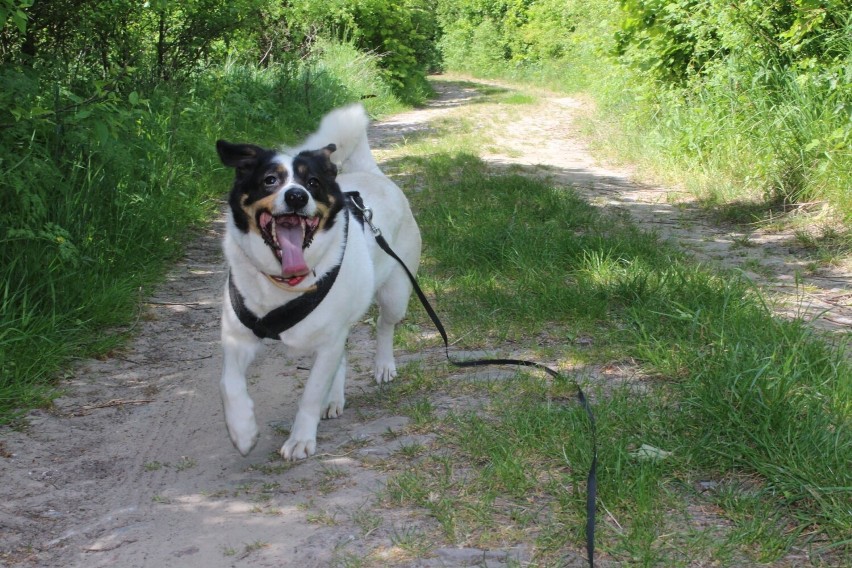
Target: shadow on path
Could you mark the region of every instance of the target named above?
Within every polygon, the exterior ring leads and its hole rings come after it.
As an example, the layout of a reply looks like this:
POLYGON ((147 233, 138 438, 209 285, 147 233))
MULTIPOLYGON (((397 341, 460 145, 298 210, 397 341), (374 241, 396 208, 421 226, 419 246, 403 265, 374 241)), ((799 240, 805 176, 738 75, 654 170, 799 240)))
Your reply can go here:
MULTIPOLYGON (((773 232, 756 227, 723 225, 713 222, 689 195, 680 190, 647 185, 632 179, 630 173, 605 167, 592 157, 576 126, 583 103, 573 98, 538 92, 539 102, 515 115, 505 112, 506 105, 484 105, 496 101, 492 95, 511 92, 512 88, 485 81, 451 80, 440 78, 432 82, 437 96, 424 107, 375 123, 370 130, 371 143, 376 150, 389 149, 441 134, 433 125, 438 120, 493 119, 501 131, 495 134, 497 146, 506 147, 504 152, 483 155, 483 160, 499 169, 521 168, 524 173, 545 178, 555 184, 573 187, 594 206, 624 210, 643 229, 654 232, 691 254, 700 262, 739 271, 767 292, 776 313, 809 321, 817 329, 840 335, 849 334, 852 329, 852 278, 840 268, 822 267, 815 271, 792 230, 773 232)), ((384 164, 392 176, 394 169, 384 164)))

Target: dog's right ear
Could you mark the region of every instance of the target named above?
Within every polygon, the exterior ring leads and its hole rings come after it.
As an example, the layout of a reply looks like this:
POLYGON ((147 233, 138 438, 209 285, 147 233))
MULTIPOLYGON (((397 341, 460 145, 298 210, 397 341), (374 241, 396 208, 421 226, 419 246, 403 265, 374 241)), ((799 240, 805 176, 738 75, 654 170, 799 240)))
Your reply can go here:
POLYGON ((217 140, 216 146, 220 159, 224 165, 235 168, 238 174, 242 174, 256 166, 259 157, 264 150, 257 146, 249 144, 235 144, 222 140, 217 140))

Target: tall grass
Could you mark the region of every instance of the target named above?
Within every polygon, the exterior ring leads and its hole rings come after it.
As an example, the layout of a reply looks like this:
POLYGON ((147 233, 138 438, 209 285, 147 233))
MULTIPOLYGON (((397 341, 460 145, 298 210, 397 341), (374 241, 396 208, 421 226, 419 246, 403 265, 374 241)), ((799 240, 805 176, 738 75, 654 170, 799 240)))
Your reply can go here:
MULTIPOLYGON (((344 44, 323 44, 323 50, 302 62, 285 63, 264 68, 232 62, 200 72, 181 84, 166 84, 86 107, 72 116, 56 115, 54 120, 32 117, 0 132, 2 147, 16 150, 0 162, 4 188, 0 218, 0 394, 0 422, 8 420, 20 409, 46 402, 55 392, 54 378, 71 359, 106 352, 122 342, 122 331, 137 315, 139 303, 196 228, 215 215, 230 184, 215 156, 214 143, 220 137, 273 145, 290 142, 314 128, 323 113, 338 105, 375 94, 368 102, 375 111, 385 111, 400 105, 378 79, 376 60, 344 44)), ((20 95, 44 100, 44 105, 64 105, 62 90, 49 83, 30 85, 20 95)), ((9 82, 24 90, 23 81, 9 82)))
MULTIPOLYGON (((753 72, 754 78, 735 79, 733 70, 717 81, 697 85, 690 91, 661 91, 648 98, 625 97, 623 92, 608 86, 598 85, 603 114, 620 116, 621 131, 600 131, 604 140, 629 159, 640 161, 663 176, 681 182, 710 203, 749 201, 783 202, 789 204, 823 200, 829 202, 847 222, 852 211, 852 198, 847 190, 852 176, 852 155, 849 144, 852 128, 842 90, 825 88, 824 78, 806 76, 779 64, 768 63, 753 72)), ((602 116, 601 125, 611 126, 611 118, 602 116)))

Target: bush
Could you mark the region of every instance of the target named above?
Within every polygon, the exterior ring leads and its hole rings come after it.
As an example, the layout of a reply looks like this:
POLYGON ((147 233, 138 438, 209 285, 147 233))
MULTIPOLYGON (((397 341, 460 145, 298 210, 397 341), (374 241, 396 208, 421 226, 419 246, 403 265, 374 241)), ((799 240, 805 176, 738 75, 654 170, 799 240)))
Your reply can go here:
POLYGON ((477 74, 481 76, 495 76, 505 71, 507 64, 505 57, 507 46, 501 39, 498 27, 491 19, 485 19, 474 27, 460 27, 452 29, 442 38, 440 45, 444 54, 444 61, 447 68, 461 72, 477 74))
POLYGON ((416 104, 424 101, 432 92, 425 78, 426 73, 437 68, 439 60, 436 44, 438 28, 432 4, 424 0, 406 0, 402 2, 389 2, 385 0, 359 0, 351 2, 339 0, 325 3, 308 2, 300 0, 290 4, 288 12, 291 22, 298 22, 296 28, 302 36, 309 39, 315 36, 332 36, 345 43, 350 42, 360 50, 378 56, 384 79, 391 85, 396 96, 408 103, 416 104))

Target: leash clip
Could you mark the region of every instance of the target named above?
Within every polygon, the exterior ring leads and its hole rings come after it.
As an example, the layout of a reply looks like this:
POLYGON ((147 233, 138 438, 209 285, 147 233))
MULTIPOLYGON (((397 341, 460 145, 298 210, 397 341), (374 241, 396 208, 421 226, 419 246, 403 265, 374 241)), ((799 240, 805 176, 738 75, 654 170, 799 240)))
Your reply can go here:
POLYGON ((365 221, 370 228, 373 234, 377 237, 382 235, 381 230, 377 226, 373 224, 372 220, 373 216, 373 210, 369 206, 363 205, 362 207, 363 202, 360 198, 351 200, 355 206, 362 214, 365 221))

